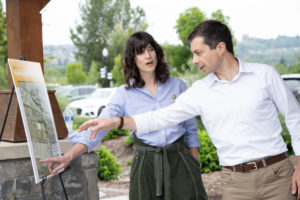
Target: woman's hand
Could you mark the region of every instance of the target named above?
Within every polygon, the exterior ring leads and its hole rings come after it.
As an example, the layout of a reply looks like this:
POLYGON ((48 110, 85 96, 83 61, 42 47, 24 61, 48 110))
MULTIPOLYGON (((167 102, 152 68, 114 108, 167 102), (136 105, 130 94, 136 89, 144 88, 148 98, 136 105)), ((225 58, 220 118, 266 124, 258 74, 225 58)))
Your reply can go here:
POLYGON ((114 117, 116 118, 99 118, 90 120, 84 123, 79 127, 78 132, 80 132, 89 128, 91 128, 90 130, 89 139, 95 139, 97 133, 101 130, 108 130, 119 127, 120 122, 120 118, 118 117, 114 117))

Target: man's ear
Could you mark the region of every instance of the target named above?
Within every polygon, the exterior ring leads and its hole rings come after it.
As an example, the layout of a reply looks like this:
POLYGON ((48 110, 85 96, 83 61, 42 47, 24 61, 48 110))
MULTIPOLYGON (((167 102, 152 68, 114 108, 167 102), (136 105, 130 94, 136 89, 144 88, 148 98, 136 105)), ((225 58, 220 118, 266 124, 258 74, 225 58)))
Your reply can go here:
POLYGON ((225 53, 226 49, 226 44, 223 42, 222 42, 218 43, 218 45, 216 47, 217 51, 221 54, 219 55, 223 55, 225 53))

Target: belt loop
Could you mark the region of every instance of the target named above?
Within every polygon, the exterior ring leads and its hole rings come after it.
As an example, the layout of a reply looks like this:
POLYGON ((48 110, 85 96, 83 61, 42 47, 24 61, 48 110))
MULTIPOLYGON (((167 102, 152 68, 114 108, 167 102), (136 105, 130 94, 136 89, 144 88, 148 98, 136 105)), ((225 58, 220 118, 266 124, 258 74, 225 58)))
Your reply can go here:
POLYGON ((266 167, 267 167, 267 165, 265 159, 262 159, 263 166, 266 167))

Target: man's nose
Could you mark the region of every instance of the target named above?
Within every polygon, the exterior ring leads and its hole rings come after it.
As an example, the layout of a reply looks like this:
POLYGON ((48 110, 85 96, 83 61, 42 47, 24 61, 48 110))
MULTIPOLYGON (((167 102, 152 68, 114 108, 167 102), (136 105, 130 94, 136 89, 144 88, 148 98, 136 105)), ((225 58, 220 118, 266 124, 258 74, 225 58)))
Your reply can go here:
POLYGON ((197 58, 194 56, 193 55, 192 62, 193 64, 197 64, 198 62, 197 58))

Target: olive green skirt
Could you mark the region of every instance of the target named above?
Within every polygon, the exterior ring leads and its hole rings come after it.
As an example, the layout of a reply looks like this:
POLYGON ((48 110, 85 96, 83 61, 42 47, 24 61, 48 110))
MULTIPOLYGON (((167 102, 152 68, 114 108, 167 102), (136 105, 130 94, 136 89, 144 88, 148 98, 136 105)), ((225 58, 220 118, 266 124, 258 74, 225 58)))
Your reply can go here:
POLYGON ((202 182, 200 164, 191 154, 184 144, 184 138, 182 137, 173 143, 164 147, 159 147, 147 145, 137 138, 135 136, 134 153, 130 177, 130 184, 129 199, 132 200, 207 200, 207 196, 202 182))

